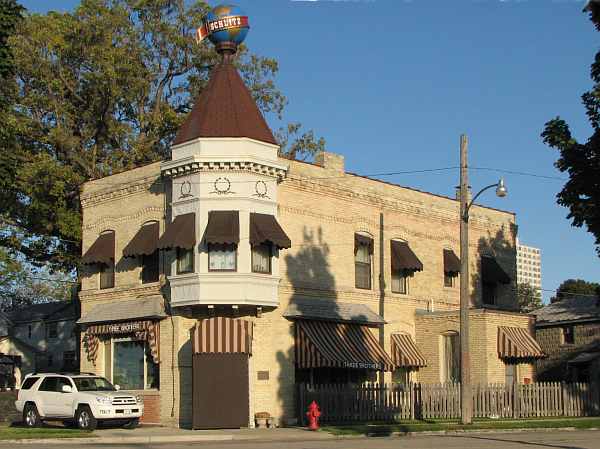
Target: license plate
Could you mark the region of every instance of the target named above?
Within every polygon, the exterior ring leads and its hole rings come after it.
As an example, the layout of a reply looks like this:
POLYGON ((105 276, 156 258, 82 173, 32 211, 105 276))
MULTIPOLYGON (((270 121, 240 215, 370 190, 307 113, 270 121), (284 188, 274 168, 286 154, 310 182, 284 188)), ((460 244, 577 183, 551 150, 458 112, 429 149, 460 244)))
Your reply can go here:
POLYGON ((124 411, 125 416, 126 415, 130 415, 132 412, 132 410, 126 409, 124 411))

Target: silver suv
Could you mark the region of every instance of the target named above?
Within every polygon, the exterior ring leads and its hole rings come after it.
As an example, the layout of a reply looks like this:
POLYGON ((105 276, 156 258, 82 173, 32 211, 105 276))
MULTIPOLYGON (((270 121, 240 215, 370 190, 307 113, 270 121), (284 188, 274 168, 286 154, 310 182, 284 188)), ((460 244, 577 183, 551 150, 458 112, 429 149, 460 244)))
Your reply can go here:
POLYGON ((52 420, 62 421, 66 424, 75 423, 79 429, 94 430, 97 426, 99 421, 121 421, 128 428, 136 427, 143 412, 143 398, 119 391, 119 385, 113 385, 106 379, 93 374, 80 373, 74 374, 34 373, 26 376, 22 384, 15 402, 16 409, 22 414, 24 424, 29 427, 38 427, 43 421, 52 420))

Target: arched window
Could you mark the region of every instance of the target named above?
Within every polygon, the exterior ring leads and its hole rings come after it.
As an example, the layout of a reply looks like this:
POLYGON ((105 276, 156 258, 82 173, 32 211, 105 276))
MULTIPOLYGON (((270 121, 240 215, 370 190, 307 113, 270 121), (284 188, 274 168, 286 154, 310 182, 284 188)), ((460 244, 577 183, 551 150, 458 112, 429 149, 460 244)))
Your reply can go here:
POLYGON ((355 287, 362 289, 371 289, 373 242, 373 238, 367 234, 362 232, 360 233, 355 233, 355 243, 354 247, 355 261, 355 287))
POLYGON ((454 331, 449 331, 442 334, 442 345, 441 349, 442 353, 440 359, 441 363, 440 365, 442 382, 460 382, 460 338, 458 333, 454 331))
MULTIPOLYGON (((142 284, 158 282, 159 280, 159 252, 157 247, 151 254, 142 254, 140 258, 141 270, 141 276, 142 284)), ((158 221, 148 221, 142 225, 142 231, 147 230, 148 235, 153 234, 154 239, 152 241, 156 243, 158 239, 158 229, 159 225, 158 221)))
POLYGON ((112 257, 106 260, 100 264, 100 289, 114 288, 115 284, 115 259, 114 253, 115 231, 111 230, 106 230, 100 233, 100 238, 107 236, 101 240, 105 240, 108 242, 112 242, 112 249, 105 249, 111 252, 112 257))

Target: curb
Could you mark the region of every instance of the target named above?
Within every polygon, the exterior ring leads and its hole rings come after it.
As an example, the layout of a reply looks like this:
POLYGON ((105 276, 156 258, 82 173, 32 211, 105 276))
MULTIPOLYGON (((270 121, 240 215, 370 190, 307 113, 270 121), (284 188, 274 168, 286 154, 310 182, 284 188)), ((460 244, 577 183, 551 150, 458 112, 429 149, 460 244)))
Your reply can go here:
POLYGON ((135 437, 100 437, 78 438, 59 438, 37 439, 0 440, 0 444, 59 444, 63 445, 86 444, 159 444, 181 442, 199 442, 222 441, 230 441, 234 439, 232 435, 186 435, 184 436, 157 436, 135 437))
POLYGON ((312 437, 306 438, 265 438, 261 435, 238 437, 231 435, 190 435, 154 436, 136 437, 132 436, 116 437, 61 438, 33 439, 0 440, 0 444, 36 444, 40 445, 49 444, 73 445, 78 444, 149 444, 182 443, 228 441, 283 442, 316 441, 379 438, 393 438, 427 436, 446 436, 472 434, 486 434, 534 432, 546 432, 599 431, 600 428, 577 429, 573 427, 555 428, 489 429, 453 430, 410 432, 393 432, 388 435, 379 435, 375 433, 368 435, 335 435, 328 433, 316 438, 312 437))

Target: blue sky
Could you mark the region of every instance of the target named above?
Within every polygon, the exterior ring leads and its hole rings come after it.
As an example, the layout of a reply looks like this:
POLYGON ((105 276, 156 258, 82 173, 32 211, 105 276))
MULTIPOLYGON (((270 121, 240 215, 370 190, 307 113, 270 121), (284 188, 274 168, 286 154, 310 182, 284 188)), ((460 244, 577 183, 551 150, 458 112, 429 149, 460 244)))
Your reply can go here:
MULTIPOLYGON (((341 0, 335 1, 235 0, 250 16, 251 28, 246 43, 253 52, 278 59, 281 68, 276 81, 289 100, 285 121, 299 121, 327 139, 328 150, 345 154, 347 170, 364 174, 458 166, 460 133, 469 134, 470 165, 536 173, 549 176, 563 176, 552 166, 558 154, 541 143, 540 134, 546 121, 558 115, 567 120, 577 138, 585 140, 591 133, 579 96, 591 86, 588 69, 598 48, 598 34, 582 10, 583 0, 445 0, 341 0)), ((521 242, 542 248, 543 289, 554 289, 566 278, 600 281, 600 260, 594 253, 593 238, 583 229, 572 228, 566 217, 567 210, 557 205, 554 198, 564 181, 506 174, 509 197, 500 200, 491 193, 481 198, 483 204, 516 212, 521 242)), ((458 179, 458 171, 385 177, 387 181, 451 196, 458 179)), ((30 11, 70 10, 79 2, 71 0, 21 0, 30 11)), ((495 182, 499 174, 475 169, 470 173, 473 190, 495 182)))

